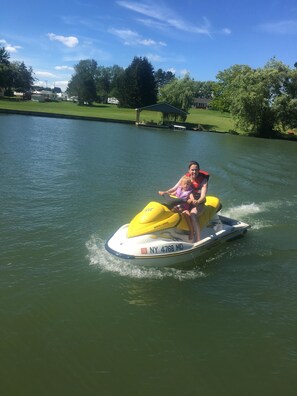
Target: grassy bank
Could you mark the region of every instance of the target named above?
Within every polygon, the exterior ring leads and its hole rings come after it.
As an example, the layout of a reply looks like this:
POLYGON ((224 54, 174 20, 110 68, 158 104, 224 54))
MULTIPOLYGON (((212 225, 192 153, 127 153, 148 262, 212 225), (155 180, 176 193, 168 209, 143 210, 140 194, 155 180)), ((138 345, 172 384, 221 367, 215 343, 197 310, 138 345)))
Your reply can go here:
MULTIPOLYGON (((2 99, 0 101, 0 109, 15 111, 25 111, 30 112, 55 114, 68 116, 83 117, 90 117, 96 119, 105 119, 117 121, 135 122, 136 118, 136 114, 134 109, 119 108, 113 105, 104 105, 96 104, 92 106, 78 106, 77 104, 70 102, 47 102, 43 103, 28 101, 13 101, 2 99)), ((216 111, 197 109, 191 109, 187 118, 187 124, 191 124, 192 127, 202 126, 204 130, 209 130, 226 132, 234 129, 234 124, 229 114, 224 114, 216 111)), ((141 111, 141 121, 159 123, 161 120, 161 114, 156 112, 148 111, 141 111)))

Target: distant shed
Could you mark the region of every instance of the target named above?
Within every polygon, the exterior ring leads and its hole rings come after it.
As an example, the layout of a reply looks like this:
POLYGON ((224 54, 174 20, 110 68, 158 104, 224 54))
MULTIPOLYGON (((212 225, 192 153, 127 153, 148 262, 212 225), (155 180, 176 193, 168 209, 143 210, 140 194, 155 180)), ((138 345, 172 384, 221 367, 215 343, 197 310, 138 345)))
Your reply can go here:
POLYGON ((152 111, 161 112, 163 120, 167 120, 169 115, 174 115, 174 121, 176 121, 177 116, 182 116, 187 117, 188 113, 167 103, 158 103, 148 106, 147 106, 140 108, 136 108, 136 125, 140 124, 140 115, 141 111, 145 110, 148 111, 152 111))
POLYGON ((198 108, 204 109, 208 109, 210 106, 211 100, 213 99, 205 98, 194 98, 193 103, 193 107, 198 108))

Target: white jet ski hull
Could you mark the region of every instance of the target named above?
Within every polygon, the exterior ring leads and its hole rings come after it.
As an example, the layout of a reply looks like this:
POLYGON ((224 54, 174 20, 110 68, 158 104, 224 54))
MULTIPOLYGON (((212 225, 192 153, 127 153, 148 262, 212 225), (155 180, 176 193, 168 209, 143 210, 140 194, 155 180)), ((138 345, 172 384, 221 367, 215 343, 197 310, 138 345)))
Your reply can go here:
POLYGON ((148 266, 155 266, 159 267, 172 266, 191 261, 205 253, 215 246, 236 238, 245 234, 250 225, 217 214, 212 219, 210 223, 201 230, 201 241, 194 243, 190 242, 188 234, 174 228, 170 228, 165 230, 129 238, 127 236, 128 224, 121 227, 106 241, 105 247, 108 252, 126 261, 129 261, 135 265, 148 266))

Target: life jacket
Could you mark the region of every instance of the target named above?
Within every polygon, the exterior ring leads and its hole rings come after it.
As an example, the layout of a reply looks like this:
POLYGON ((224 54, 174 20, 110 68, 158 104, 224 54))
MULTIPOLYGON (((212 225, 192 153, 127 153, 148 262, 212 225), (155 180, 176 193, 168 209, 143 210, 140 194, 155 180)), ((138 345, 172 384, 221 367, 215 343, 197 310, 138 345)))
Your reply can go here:
MULTIPOLYGON (((196 199, 199 199, 201 192, 201 185, 202 183, 206 178, 207 182, 210 176, 206 171, 200 170, 195 180, 192 180, 191 182, 193 189, 193 193, 196 199)), ((190 177, 190 173, 189 172, 184 175, 190 177)))

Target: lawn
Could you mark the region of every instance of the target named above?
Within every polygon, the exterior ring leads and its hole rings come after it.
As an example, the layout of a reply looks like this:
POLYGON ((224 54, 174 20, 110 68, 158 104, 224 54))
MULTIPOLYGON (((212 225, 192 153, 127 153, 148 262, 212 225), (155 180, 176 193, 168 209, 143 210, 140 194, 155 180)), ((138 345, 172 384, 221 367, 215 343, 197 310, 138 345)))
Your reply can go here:
POLYGON ((234 122, 232 118, 229 113, 223 113, 215 110, 211 110, 197 109, 193 108, 189 110, 190 115, 187 118, 187 122, 194 124, 198 124, 202 125, 205 130, 219 131, 226 132, 236 130, 235 127, 234 122))
MULTIPOLYGON (((69 115, 69 116, 90 117, 108 119, 118 121, 129 121, 134 122, 136 119, 136 113, 134 109, 118 108, 118 106, 106 104, 107 105, 95 104, 92 106, 78 106, 77 104, 70 102, 46 102, 42 103, 29 101, 19 101, 0 99, 0 109, 4 109, 22 111, 69 115)), ((189 112, 186 122, 194 127, 201 125, 205 130, 209 130, 227 132, 235 129, 233 121, 229 114, 211 110, 196 109, 192 108, 189 112)), ((159 123, 161 120, 161 114, 156 112, 148 111, 141 111, 141 121, 159 123)))

